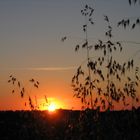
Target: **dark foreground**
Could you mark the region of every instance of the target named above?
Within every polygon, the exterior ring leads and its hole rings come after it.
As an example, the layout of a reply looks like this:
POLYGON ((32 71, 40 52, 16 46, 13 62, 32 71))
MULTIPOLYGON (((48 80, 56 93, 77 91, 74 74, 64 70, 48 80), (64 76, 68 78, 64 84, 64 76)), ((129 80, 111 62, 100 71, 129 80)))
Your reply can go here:
POLYGON ((140 108, 132 111, 119 111, 99 113, 95 111, 87 110, 83 112, 78 111, 58 110, 54 113, 50 113, 46 111, 5 111, 0 112, 0 140, 12 140, 10 139, 17 140, 140 140, 140 108))

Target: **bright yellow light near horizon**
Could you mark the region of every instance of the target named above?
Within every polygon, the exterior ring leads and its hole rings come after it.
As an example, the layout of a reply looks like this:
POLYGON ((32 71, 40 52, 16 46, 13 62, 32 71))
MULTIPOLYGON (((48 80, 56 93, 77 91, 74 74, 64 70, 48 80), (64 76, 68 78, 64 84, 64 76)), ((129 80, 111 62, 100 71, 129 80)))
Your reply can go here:
POLYGON ((56 110, 56 105, 54 103, 50 103, 50 105, 48 107, 48 111, 52 112, 56 110))
POLYGON ((56 109, 60 109, 65 108, 64 103, 57 99, 56 98, 52 98, 48 97, 48 99, 47 97, 48 103, 46 103, 45 99, 42 98, 39 100, 40 104, 40 110, 49 110, 47 111, 52 112, 56 110, 56 109))

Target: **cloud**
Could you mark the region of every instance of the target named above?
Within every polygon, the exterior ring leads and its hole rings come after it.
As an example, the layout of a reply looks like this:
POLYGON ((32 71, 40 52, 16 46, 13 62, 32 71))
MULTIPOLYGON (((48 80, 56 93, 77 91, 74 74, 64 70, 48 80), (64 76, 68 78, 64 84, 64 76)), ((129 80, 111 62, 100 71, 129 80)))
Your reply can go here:
POLYGON ((72 66, 68 67, 41 67, 27 68, 18 68, 15 70, 25 70, 38 71, 66 71, 75 69, 78 67, 72 66))

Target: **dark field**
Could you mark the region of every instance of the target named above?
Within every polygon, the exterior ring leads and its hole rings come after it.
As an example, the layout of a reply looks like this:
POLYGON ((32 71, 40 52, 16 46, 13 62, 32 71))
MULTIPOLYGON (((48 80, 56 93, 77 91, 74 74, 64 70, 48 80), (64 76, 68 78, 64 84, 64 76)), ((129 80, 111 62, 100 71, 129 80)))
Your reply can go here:
POLYGON ((12 140, 10 139, 17 140, 140 140, 140 108, 132 111, 119 111, 99 113, 95 111, 87 110, 82 112, 78 111, 58 110, 54 113, 50 113, 46 111, 14 111, 16 112, 10 111, 0 111, 0 140, 12 140))

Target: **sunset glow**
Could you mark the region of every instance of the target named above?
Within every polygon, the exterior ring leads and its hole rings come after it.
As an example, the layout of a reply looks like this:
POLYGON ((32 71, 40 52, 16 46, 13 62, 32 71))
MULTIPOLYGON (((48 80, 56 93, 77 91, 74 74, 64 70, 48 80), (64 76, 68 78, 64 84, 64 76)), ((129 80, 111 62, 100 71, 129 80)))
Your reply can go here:
POLYGON ((55 111, 56 109, 56 105, 53 103, 51 103, 48 107, 48 111, 51 112, 55 111))
POLYGON ((49 110, 47 111, 52 112, 56 110, 57 109, 64 109, 65 107, 63 101, 61 101, 58 99, 50 97, 49 98, 48 96, 47 101, 46 103, 45 100, 43 98, 39 100, 40 104, 39 108, 41 109, 39 110, 49 110))

